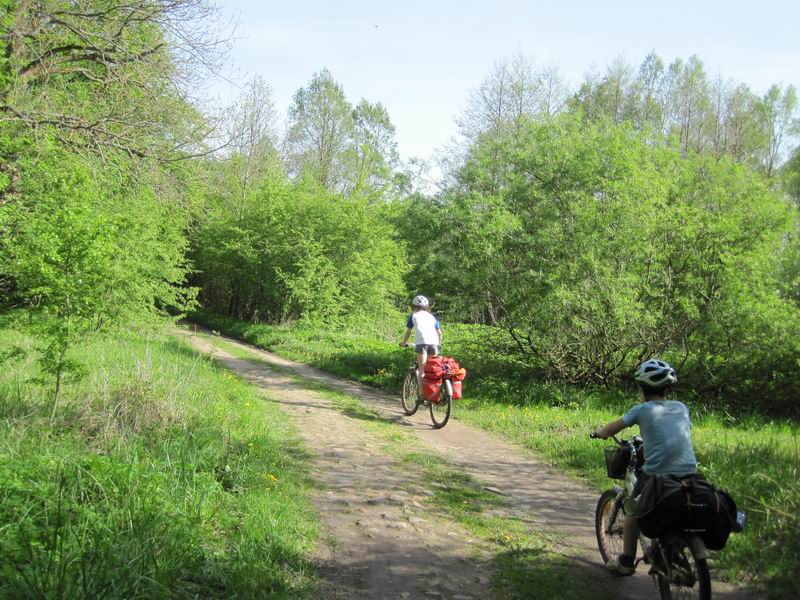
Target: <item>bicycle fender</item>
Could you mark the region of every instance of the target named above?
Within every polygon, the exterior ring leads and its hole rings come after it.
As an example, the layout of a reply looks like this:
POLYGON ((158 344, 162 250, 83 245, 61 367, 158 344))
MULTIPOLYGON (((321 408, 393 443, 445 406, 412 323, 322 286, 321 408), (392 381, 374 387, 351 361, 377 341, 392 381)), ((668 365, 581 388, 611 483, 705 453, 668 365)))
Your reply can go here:
POLYGON ((686 534, 686 539, 687 543, 691 548, 696 558, 707 560, 710 556, 709 552, 701 538, 695 534, 686 534))

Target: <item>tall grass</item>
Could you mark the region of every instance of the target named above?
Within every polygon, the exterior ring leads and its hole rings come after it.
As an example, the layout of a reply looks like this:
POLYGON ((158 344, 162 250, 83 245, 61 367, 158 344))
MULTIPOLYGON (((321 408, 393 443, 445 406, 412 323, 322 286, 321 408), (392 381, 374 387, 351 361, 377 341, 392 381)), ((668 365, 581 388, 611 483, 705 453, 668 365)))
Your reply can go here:
POLYGON ((68 386, 52 427, 48 422, 51 405, 49 390, 33 382, 38 375, 30 341, 18 332, 0 329, 0 347, 18 344, 31 351, 26 358, 4 365, 0 373, 0 598, 106 598, 303 597, 314 586, 314 573, 307 559, 318 534, 317 519, 308 500, 307 457, 284 414, 265 401, 258 390, 243 383, 181 343, 167 337, 135 335, 99 339, 71 357, 86 366, 87 377, 68 386))
MULTIPOLYGON (((795 598, 795 581, 800 575, 800 459, 799 424, 792 422, 777 423, 754 414, 736 416, 714 411, 693 402, 690 394, 677 395, 687 403, 694 420, 693 439, 701 470, 714 483, 730 492, 749 518, 745 533, 732 536, 725 550, 715 555, 715 564, 721 576, 763 586, 771 598, 795 598)), ((602 459, 602 442, 587 438, 591 427, 617 418, 638 399, 613 390, 585 390, 531 381, 506 354, 487 350, 486 335, 497 335, 485 328, 462 326, 445 327, 445 353, 454 356, 468 369, 464 399, 457 402, 454 415, 537 452, 548 461, 600 490, 609 487, 602 459)), ((412 354, 395 345, 405 325, 399 322, 397 339, 375 338, 357 329, 326 330, 255 325, 209 315, 199 315, 198 321, 259 346, 364 383, 396 391, 412 354)))

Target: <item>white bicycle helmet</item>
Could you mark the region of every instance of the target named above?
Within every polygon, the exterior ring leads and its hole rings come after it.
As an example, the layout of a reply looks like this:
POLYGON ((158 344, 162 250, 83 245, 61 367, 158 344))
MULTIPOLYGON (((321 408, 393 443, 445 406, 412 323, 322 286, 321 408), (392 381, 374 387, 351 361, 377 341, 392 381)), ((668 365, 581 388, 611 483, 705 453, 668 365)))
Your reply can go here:
POLYGON ((657 359, 650 359, 641 364, 634 375, 635 380, 652 388, 662 388, 673 384, 677 382, 677 375, 675 369, 664 361, 657 359))
POLYGON ((412 306, 425 308, 429 307, 429 301, 424 295, 418 295, 414 297, 412 302, 412 306))

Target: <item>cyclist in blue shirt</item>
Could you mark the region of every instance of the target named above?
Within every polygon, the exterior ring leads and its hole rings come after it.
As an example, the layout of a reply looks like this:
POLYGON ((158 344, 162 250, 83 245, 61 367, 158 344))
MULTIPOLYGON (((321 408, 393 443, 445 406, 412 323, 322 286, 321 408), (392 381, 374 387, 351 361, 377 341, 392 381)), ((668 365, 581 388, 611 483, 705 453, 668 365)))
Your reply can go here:
MULTIPOLYGON (((697 462, 691 441, 691 422, 687 407, 681 402, 665 399, 678 379, 675 370, 666 362, 656 359, 651 359, 641 364, 634 375, 640 394, 640 404, 632 408, 622 417, 596 429, 595 434, 599 437, 605 439, 632 425, 638 425, 644 444, 644 464, 633 491, 633 497, 637 497, 641 492, 649 476, 670 474, 678 477, 695 473, 697 462)), ((633 516, 626 514, 623 526, 623 553, 609 561, 606 566, 610 570, 625 575, 633 575, 640 527, 633 516)))
POLYGON ((428 356, 436 356, 442 340, 442 334, 438 319, 428 311, 430 304, 426 296, 416 295, 412 303, 413 313, 408 317, 407 328, 400 343, 401 347, 406 347, 413 331, 415 335, 415 347, 417 362, 421 373, 428 356))

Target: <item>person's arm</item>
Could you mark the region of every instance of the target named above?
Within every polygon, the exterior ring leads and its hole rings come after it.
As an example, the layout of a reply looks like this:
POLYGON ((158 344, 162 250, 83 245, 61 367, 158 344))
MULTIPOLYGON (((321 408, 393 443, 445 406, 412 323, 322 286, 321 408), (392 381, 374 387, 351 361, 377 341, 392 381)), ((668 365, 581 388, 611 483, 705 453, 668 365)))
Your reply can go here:
POLYGON ((405 332, 401 342, 400 341, 400 345, 404 347, 406 346, 412 332, 412 328, 407 328, 405 332))
POLYGON ((596 436, 602 439, 606 439, 618 433, 627 427, 628 427, 622 417, 603 426, 598 426, 594 432, 596 436))
POLYGON ((442 340, 442 332, 438 318, 435 322, 435 327, 438 337, 439 341, 439 345, 441 346, 442 340))

